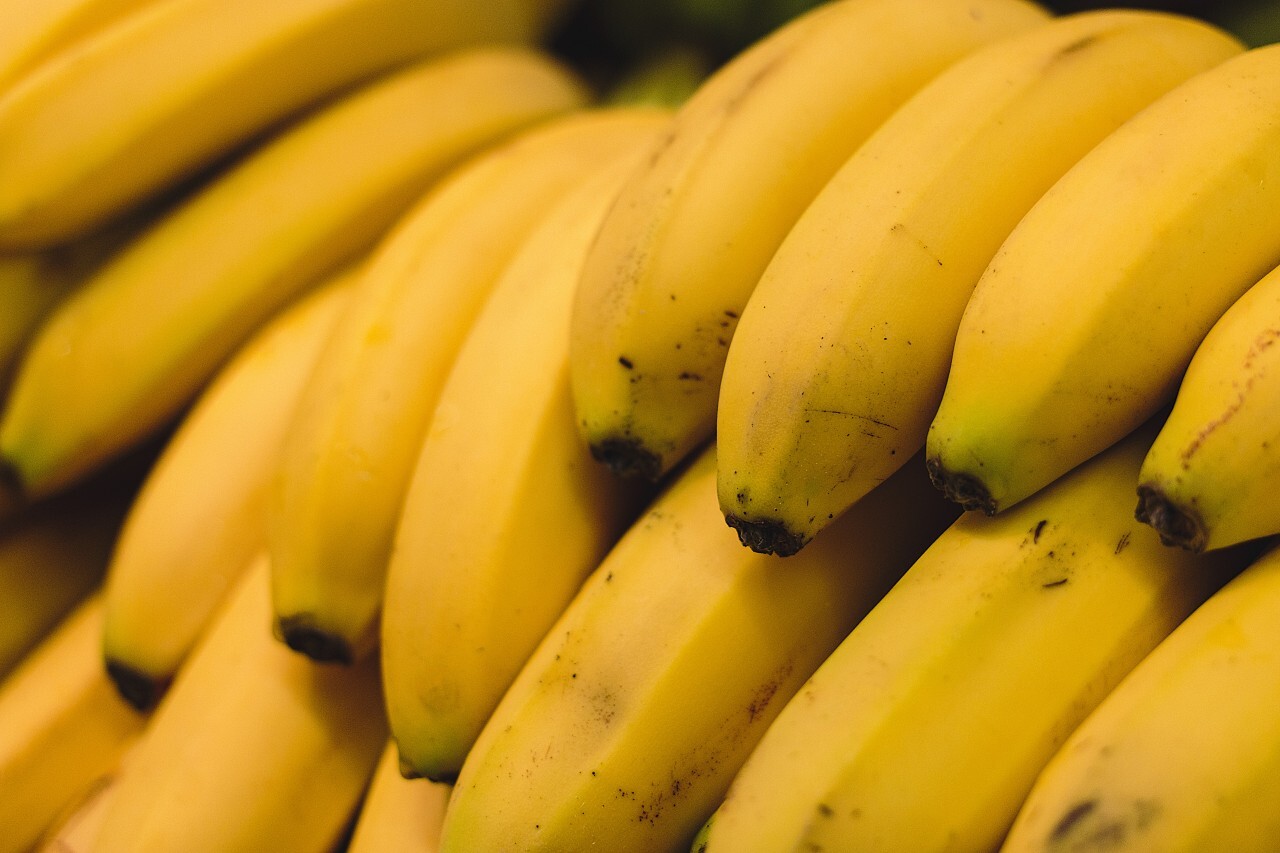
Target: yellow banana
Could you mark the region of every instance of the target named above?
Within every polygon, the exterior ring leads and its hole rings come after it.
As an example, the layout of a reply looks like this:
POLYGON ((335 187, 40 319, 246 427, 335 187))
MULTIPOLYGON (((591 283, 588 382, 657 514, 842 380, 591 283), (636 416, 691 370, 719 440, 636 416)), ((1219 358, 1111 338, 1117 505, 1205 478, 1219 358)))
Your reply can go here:
POLYGON ((1105 10, 1069 16, 978 50, 942 73, 886 121, 824 187, 787 236, 755 288, 738 324, 726 361, 718 408, 720 506, 747 546, 788 555, 921 449, 943 391, 957 327, 972 289, 1000 245, 1045 190, 1106 135, 1152 100, 1189 77, 1244 50, 1228 34, 1192 18, 1150 12, 1105 10))
POLYGON ((464 165, 420 201, 374 253, 307 386, 285 443, 281 470, 270 506, 269 540, 273 563, 273 595, 280 637, 293 648, 318 660, 349 661, 365 655, 377 643, 378 619, 396 522, 432 410, 457 350, 503 266, 555 197, 583 175, 587 166, 631 146, 636 137, 653 131, 655 110, 584 110, 542 125, 464 165))
POLYGON ((1280 551, 1273 549, 1208 600, 1151 653, 1074 732, 1039 777, 1001 849, 1005 851, 1087 851, 1173 853, 1211 851, 1249 853, 1275 850, 1280 833, 1280 748, 1280 719, 1274 711, 1280 703, 1280 551))
POLYGON ((137 708, 150 708, 174 675, 245 565, 266 546, 266 501, 279 464, 280 449, 303 386, 339 314, 343 311, 360 266, 352 266, 284 311, 255 334, 209 384, 167 444, 130 509, 106 575, 104 653, 108 672, 124 697, 137 708))
POLYGON ((573 298, 587 248, 621 183, 667 120, 666 113, 654 112, 647 127, 637 127, 630 146, 550 206, 501 275, 461 347, 440 394, 416 462, 399 520, 387 574, 381 632, 384 691, 390 724, 405 772, 447 782, 455 778, 471 745, 518 670, 641 505, 639 490, 622 487, 606 469, 594 464, 577 431, 568 384, 568 327, 573 298))
POLYGON ((1148 428, 1024 504, 993 519, 968 513, 944 533, 825 662, 781 713, 734 781, 710 828, 706 853, 793 850, 989 851, 998 845, 1036 776, 1059 743, 1131 668, 1239 565, 1221 556, 1213 560, 1166 548, 1131 516, 1132 481, 1153 431, 1148 428))
POLYGON ((617 471, 656 479, 712 434, 723 360, 739 314, 774 251, 802 211, 853 150, 906 98, 954 60, 983 43, 1043 23, 1048 13, 1021 0, 836 0, 794 20, 746 50, 710 77, 678 112, 670 134, 623 190, 612 214, 607 217, 585 269, 572 332, 573 391, 582 433, 599 459, 617 471))
POLYGON ((283 133, 233 167, 130 244, 52 315, 26 353, 0 424, 0 456, 29 496, 44 494, 61 487, 172 417, 219 365, 267 317, 320 276, 368 248, 434 179, 469 153, 532 122, 575 106, 584 96, 580 83, 552 58, 523 48, 495 48, 466 51, 411 67, 361 89, 283 133))
MULTIPOLYGON (((541 5, 519 0, 494 0, 479 11, 463 0, 170 0, 152 3, 57 55, 0 97, 0 247, 39 247, 75 237, 208 163, 227 150, 326 97, 440 49, 482 41, 527 41, 537 34, 541 5)), ((352 161, 384 155, 351 152, 352 161)))
POLYGON ((406 779, 400 774, 398 752, 394 742, 389 742, 380 759, 368 791, 363 801, 347 853, 438 853, 439 837, 450 789, 449 785, 421 779, 406 779))
POLYGON ((70 492, 32 506, 4 524, 0 532, 0 637, 0 679, 9 671, 83 600, 101 584, 123 521, 137 488, 138 477, 112 472, 70 492))
POLYGON ((1280 350, 1274 346, 1280 338, 1280 271, 1278 267, 1253 286, 1217 321, 1197 349, 1181 381, 1171 413, 1154 442, 1139 472, 1137 517, 1157 530, 1164 542, 1197 551, 1218 548, 1280 532, 1280 508, 1275 507, 1275 489, 1280 480, 1280 427, 1275 418, 1280 409, 1280 350))
POLYGON ((1280 44, 1241 53, 1175 87, 1112 133, 1063 176, 1020 221, 980 279, 960 323, 947 385, 926 441, 930 469, 940 487, 966 507, 994 513, 1016 503, 1133 430, 1173 398, 1180 377, 1208 329, 1244 291, 1280 262, 1280 233, 1270 222, 1280 204, 1280 44))
POLYGON ((178 851, 217 853, 315 851, 332 849, 355 810, 387 739, 375 658, 356 668, 323 669, 277 644, 270 632, 269 566, 264 556, 254 561, 155 711, 154 716, 120 774, 94 848, 97 853, 168 853, 178 851))
POLYGON ((42 0, 42 2, 13 2, 0 6, 0 92, 4 91, 23 75, 64 49, 155 1, 153 0, 42 0))
POLYGON ((142 729, 144 718, 120 699, 102 670, 100 652, 102 617, 102 599, 95 594, 81 603, 15 671, 0 683, 0 852, 25 853, 68 804, 83 796, 96 780, 111 770, 142 729))
POLYGON ((738 768, 783 704, 953 515, 932 498, 923 471, 904 472, 876 490, 800 555, 786 562, 739 547, 715 505, 715 450, 707 450, 621 539, 538 647, 486 725, 462 769, 446 812, 441 848, 448 853, 483 850, 492 853, 587 850, 602 843, 616 853, 686 850, 738 768))

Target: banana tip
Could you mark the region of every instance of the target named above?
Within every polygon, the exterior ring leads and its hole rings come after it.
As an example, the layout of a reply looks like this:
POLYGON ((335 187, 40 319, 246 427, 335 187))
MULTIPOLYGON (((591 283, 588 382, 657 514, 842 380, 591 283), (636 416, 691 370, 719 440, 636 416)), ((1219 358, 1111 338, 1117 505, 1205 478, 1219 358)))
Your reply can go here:
POLYGON ((291 649, 304 655, 317 663, 337 663, 349 665, 355 661, 351 645, 343 638, 317 626, 307 613, 279 618, 276 628, 277 636, 291 649))
POLYGON ((1138 504, 1134 514, 1137 520, 1154 528, 1159 535, 1161 542, 1167 546, 1175 546, 1199 554, 1206 548, 1207 530, 1199 515, 1190 507, 1178 504, 1156 486, 1142 485, 1138 487, 1138 504))
POLYGON ((106 662, 106 670, 118 693, 128 704, 141 712, 147 712, 154 707, 165 687, 164 682, 138 669, 109 658, 106 662))
POLYGON ((775 521, 757 521, 749 520, 733 514, 726 514, 725 519, 727 524, 736 531, 741 544, 758 553, 783 557, 792 556, 801 550, 808 542, 808 538, 787 528, 783 523, 775 521))
POLYGON ((590 451, 593 459, 607 466, 616 476, 643 479, 652 482, 658 480, 662 473, 662 461, 660 456, 647 448, 637 438, 627 437, 614 437, 590 443, 590 451))
POLYGON ((979 478, 969 473, 949 471, 937 457, 930 457, 926 463, 928 474, 934 486, 941 490, 946 498, 958 504, 966 511, 980 511, 988 516, 994 516, 999 509, 989 490, 979 478))

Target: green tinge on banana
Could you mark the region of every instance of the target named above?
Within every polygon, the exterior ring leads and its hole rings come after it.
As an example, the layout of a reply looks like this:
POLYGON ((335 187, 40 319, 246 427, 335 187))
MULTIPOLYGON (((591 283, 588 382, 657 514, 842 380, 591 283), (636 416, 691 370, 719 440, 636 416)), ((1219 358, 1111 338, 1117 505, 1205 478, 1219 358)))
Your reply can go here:
POLYGON ((1280 551, 1273 549, 1215 594, 1145 658, 1068 739, 1036 781, 1001 850, 1007 853, 1038 851, 1159 851, 1163 853, 1222 851, 1253 853, 1274 850, 1280 827, 1280 715, 1280 551))
POLYGON ((1162 96, 1103 140, 1058 181, 1025 216, 999 250, 974 290, 958 330, 946 389, 926 440, 929 465, 939 486, 966 507, 994 514, 1020 501, 1129 433, 1173 399, 1182 373, 1213 323, 1249 288, 1280 262, 1280 232, 1271 223, 1280 204, 1280 44, 1249 50, 1199 74, 1162 96))
POLYGON ((544 53, 517 48, 491 48, 466 51, 414 65, 374 82, 286 130, 240 160, 126 246, 54 312, 27 350, 0 423, 0 460, 27 496, 40 496, 62 488, 169 421, 248 335, 282 306, 337 267, 366 251, 426 187, 465 156, 531 123, 579 105, 585 96, 579 79, 544 53))
POLYGON ((481 850, 559 851, 586 850, 603 841, 616 853, 688 850, 690 842, 720 800, 730 780, 783 704, 954 514, 935 496, 918 466, 888 481, 799 555, 787 561, 742 549, 724 524, 715 501, 715 450, 705 451, 622 537, 549 632, 494 711, 462 768, 445 820, 441 849, 445 853, 481 850))
POLYGON ((1280 511, 1276 499, 1276 487, 1280 482, 1280 425, 1275 418, 1280 409, 1280 340, 1280 271, 1278 267, 1247 291, 1214 325, 1197 349, 1181 381, 1171 413, 1154 442, 1139 473, 1137 518, 1153 527, 1165 543, 1195 551, 1220 548, 1280 532, 1280 511))
POLYGON ((311 376, 285 442, 278 485, 270 502, 269 547, 273 556, 273 595, 280 637, 293 648, 318 660, 355 660, 373 650, 397 520, 435 403, 462 341, 507 261, 561 192, 579 180, 590 164, 632 146, 637 136, 651 134, 657 110, 647 108, 607 110, 582 110, 544 122, 462 164, 421 200, 376 250, 344 316, 335 328, 311 376))
POLYGON ((967 513, 939 538, 814 674, 802 691, 783 709, 730 787, 710 829, 706 853, 747 853, 786 850, 992 850, 998 845, 1039 772, 1065 737, 1147 653, 1244 562, 1243 554, 1220 554, 1213 560, 1164 547, 1130 512, 1133 479, 1154 430, 1149 427, 1014 509, 993 518, 967 513))
POLYGON ((773 253, 803 210, 849 155, 904 100, 952 62, 982 44, 1045 22, 1048 13, 1032 3, 1010 0, 837 0, 803 15, 755 44, 711 75, 679 110, 671 132, 650 163, 629 182, 602 228, 584 273, 573 332, 573 388, 582 434, 599 460, 618 472, 655 480, 711 437, 725 356, 737 319, 773 253))
POLYGON ((752 293, 729 348, 718 404, 721 507, 746 544, 783 555, 792 552, 922 448, 945 385, 956 332, 976 282, 1017 223, 1055 181, 1122 122, 1168 90, 1244 49, 1226 34, 1192 18, 1131 10, 1106 10, 1069 16, 997 41, 956 62, 905 103, 844 164, 791 229, 752 293))
POLYGON ((207 385, 168 441, 133 502, 112 553, 105 588, 103 651, 106 667, 122 696, 137 708, 149 709, 168 685, 236 579, 240 568, 266 546, 266 500, 279 465, 280 449, 303 386, 339 314, 345 307, 360 266, 354 264, 290 305, 255 333, 207 385))
POLYGON ((0 97, 0 247, 39 248, 76 238, 211 164, 226 153, 332 97, 404 65, 451 48, 496 41, 527 42, 537 37, 539 12, 527 0, 494 0, 480 14, 465 0, 176 0, 151 3, 61 52, 0 97))
POLYGON ((282 647, 270 634, 269 562, 262 556, 244 572, 207 633, 158 706, 144 734, 120 774, 94 850, 104 853, 252 853, 256 851, 316 851, 334 849, 356 808, 388 739, 375 658, 353 668, 322 668, 282 647))

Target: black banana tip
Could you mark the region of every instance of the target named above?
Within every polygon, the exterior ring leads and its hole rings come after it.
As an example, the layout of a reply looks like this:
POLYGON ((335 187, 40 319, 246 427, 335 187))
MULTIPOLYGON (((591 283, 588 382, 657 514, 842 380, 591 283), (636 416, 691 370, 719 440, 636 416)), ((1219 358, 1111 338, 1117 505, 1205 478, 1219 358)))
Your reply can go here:
POLYGON ((809 538, 790 530, 782 522, 749 520, 733 514, 726 514, 725 519, 727 524, 736 531, 741 544, 758 553, 786 557, 795 555, 808 543, 809 538))
POLYGON ((610 438, 591 443, 590 450, 592 456, 596 461, 606 465, 616 476, 641 479, 656 483, 662 473, 662 461, 660 456, 648 449, 637 439, 630 437, 610 438))
POLYGON ((934 486, 941 490, 946 498, 958 504, 966 511, 979 511, 988 516, 993 516, 998 512, 998 505, 983 482, 972 474, 949 471, 936 456, 926 460, 927 471, 934 486))
POLYGON ((1207 541, 1207 531, 1201 518, 1192 508, 1178 504, 1157 487, 1148 485, 1138 486, 1138 504, 1134 514, 1137 520, 1154 528, 1159 535, 1161 542, 1167 546, 1176 546, 1194 553, 1204 552, 1207 541))
POLYGON ((157 679, 138 669, 109 658, 106 662, 106 670, 118 693, 126 702, 140 712, 148 712, 154 707, 167 684, 162 680, 157 679))
POLYGON ((276 628, 277 636, 291 649, 304 655, 317 663, 335 663, 349 665, 354 662, 354 655, 350 644, 343 638, 318 627, 307 613, 279 618, 276 628))

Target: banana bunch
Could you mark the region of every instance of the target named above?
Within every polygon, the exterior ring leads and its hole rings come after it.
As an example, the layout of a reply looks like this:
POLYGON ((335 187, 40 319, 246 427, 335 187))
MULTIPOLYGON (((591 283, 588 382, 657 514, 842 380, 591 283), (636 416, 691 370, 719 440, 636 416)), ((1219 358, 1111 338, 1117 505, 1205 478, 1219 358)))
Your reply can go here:
POLYGON ((609 93, 554 33, 569 4, 550 0, 49 0, 0 8, 0 850, 530 853, 714 851, 1265 850, 1276 846, 1277 662, 1280 351, 1280 44, 1251 47, 1204 19, 1117 7, 1060 16, 1031 0, 827 0, 775 28, 692 84, 676 49, 609 93))

